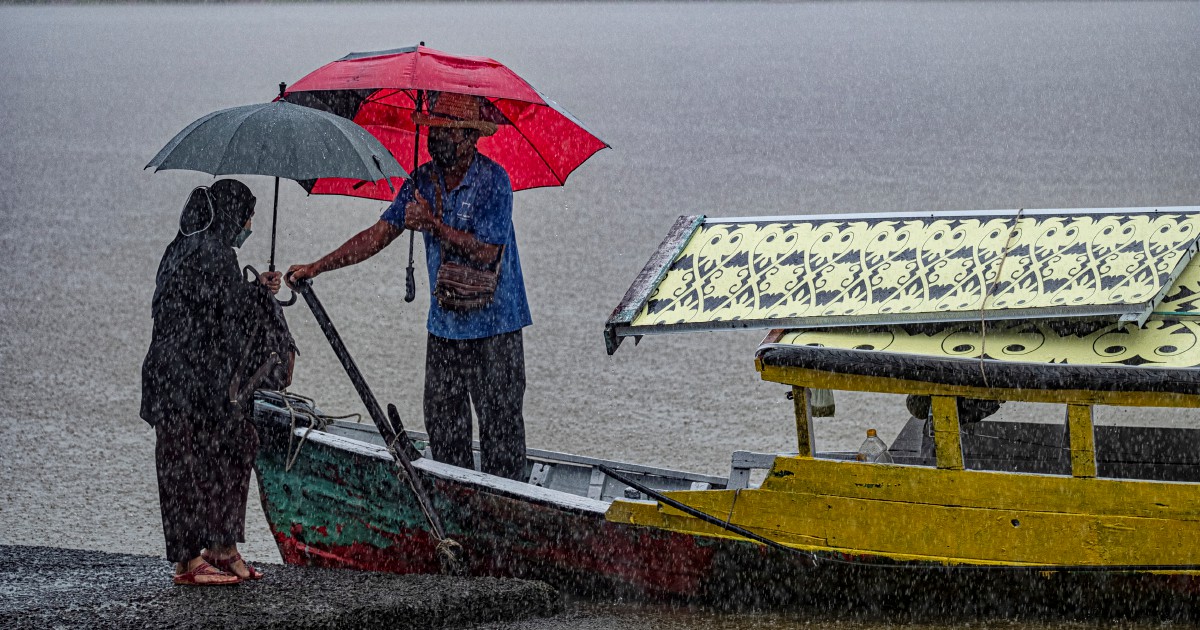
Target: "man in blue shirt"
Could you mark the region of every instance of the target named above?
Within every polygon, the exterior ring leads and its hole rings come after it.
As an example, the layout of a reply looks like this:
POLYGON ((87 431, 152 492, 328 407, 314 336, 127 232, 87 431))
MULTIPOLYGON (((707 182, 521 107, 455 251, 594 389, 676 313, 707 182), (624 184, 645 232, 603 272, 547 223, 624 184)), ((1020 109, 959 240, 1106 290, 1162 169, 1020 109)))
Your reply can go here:
POLYGON ((480 423, 481 471, 513 479, 524 479, 525 441, 522 408, 525 385, 522 328, 532 324, 512 222, 512 187, 505 169, 476 150, 477 138, 495 133, 497 124, 484 119, 485 99, 456 93, 432 94, 430 112, 413 114, 414 123, 429 126, 428 149, 432 160, 418 167, 378 222, 314 263, 291 266, 288 276, 294 281, 361 262, 382 250, 406 229, 423 232, 431 293, 436 288, 438 268, 446 261, 483 269, 498 269, 497 288, 489 304, 468 310, 450 310, 432 298, 429 309, 424 414, 434 459, 469 469, 473 468, 471 413, 472 403, 480 423))

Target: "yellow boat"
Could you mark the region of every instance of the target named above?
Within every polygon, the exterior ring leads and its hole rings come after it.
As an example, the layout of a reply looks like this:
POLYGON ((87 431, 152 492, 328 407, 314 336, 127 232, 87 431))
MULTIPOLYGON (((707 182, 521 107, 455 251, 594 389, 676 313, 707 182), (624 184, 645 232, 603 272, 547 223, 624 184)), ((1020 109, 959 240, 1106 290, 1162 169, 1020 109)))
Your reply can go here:
MULTIPOLYGON (((605 516, 612 522, 693 535, 740 539, 729 524, 823 563, 995 576, 1016 572, 1061 579, 1089 578, 1168 587, 1193 614, 1200 603, 1200 427, 1158 428, 1095 425, 1096 406, 1200 408, 1200 260, 1196 259, 1200 207, 1178 207, 741 218, 681 217, 613 313, 604 333, 611 354, 626 336, 738 328, 770 329, 754 357, 761 378, 791 387, 797 432, 796 453, 744 459, 743 472, 760 465, 767 473, 757 486, 735 470, 726 489, 663 492, 655 501, 616 500, 605 516), (858 461, 855 453, 818 453, 813 432, 812 395, 821 389, 910 395, 919 410, 888 449, 889 463, 858 461), (1039 424, 995 422, 959 415, 980 401, 1054 403, 1059 410, 1039 424)), ((886 571, 875 579, 904 582, 910 574, 886 571)))
POLYGON ((408 573, 438 572, 442 535, 462 545, 468 574, 543 579, 577 595, 663 598, 741 607, 792 603, 837 611, 941 613, 955 611, 1007 616, 1066 607, 1069 613, 1200 621, 1200 429, 1109 426, 1092 422, 1096 406, 1197 408, 1200 402, 1200 314, 1200 208, 1136 208, 716 219, 681 217, 609 319, 604 335, 611 353, 627 336, 750 327, 771 330, 754 357, 761 378, 784 385, 794 400, 795 453, 734 452, 727 478, 529 448, 525 481, 505 479, 423 457, 425 438, 409 432, 411 469, 397 476, 398 413, 385 417, 310 287, 301 290, 373 418, 371 426, 324 417, 313 403, 289 395, 259 392, 255 417, 262 441, 256 467, 265 515, 286 563, 408 573), (817 451, 812 416, 827 409, 829 389, 910 395, 889 417, 912 413, 885 453, 817 451), (1004 422, 984 417, 1004 400, 1062 405, 1040 423, 1004 422), (423 492, 402 480, 420 478, 423 492))

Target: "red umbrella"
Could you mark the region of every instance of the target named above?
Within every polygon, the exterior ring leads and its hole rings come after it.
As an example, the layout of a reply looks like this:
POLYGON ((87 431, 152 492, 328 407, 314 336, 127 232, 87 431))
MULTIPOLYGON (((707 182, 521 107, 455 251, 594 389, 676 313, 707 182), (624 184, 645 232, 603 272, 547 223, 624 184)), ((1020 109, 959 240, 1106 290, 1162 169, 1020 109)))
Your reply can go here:
MULTIPOLYGON (((451 55, 422 45, 403 49, 352 54, 324 66, 297 81, 281 96, 286 101, 329 111, 354 121, 380 140, 402 164, 414 159, 419 163, 429 159, 425 147, 419 147, 419 156, 414 158, 414 142, 419 131, 410 116, 425 99, 425 91, 456 92, 484 97, 490 104, 485 115, 499 126, 496 134, 479 139, 478 149, 507 170, 514 190, 562 185, 573 170, 607 144, 586 129, 580 121, 499 62, 488 58, 451 55)), ((337 194, 388 200, 395 194, 385 183, 326 178, 301 183, 313 194, 337 194)), ((403 180, 395 179, 392 185, 398 190, 403 180)))

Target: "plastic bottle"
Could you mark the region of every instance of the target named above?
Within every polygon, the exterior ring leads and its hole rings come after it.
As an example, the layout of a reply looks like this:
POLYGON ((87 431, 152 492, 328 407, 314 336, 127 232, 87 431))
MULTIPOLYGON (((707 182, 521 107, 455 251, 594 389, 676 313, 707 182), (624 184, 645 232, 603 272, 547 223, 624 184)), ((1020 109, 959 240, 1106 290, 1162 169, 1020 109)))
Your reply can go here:
POLYGON ((875 429, 867 429, 867 437, 858 450, 856 460, 874 463, 892 463, 893 461, 888 451, 887 445, 878 437, 875 429))

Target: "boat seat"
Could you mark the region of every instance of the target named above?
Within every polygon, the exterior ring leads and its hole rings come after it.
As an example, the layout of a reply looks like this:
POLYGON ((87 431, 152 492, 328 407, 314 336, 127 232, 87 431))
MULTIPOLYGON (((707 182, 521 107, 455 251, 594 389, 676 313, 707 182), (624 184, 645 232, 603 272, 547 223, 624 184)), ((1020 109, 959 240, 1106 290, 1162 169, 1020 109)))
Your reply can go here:
POLYGON ((753 486, 758 487, 766 473, 772 467, 775 460, 779 455, 795 455, 795 453, 782 454, 746 451, 735 451, 732 455, 731 467, 729 477, 728 489, 745 489, 751 487, 752 475, 755 477, 753 486), (753 475, 754 471, 762 471, 761 476, 753 475))

